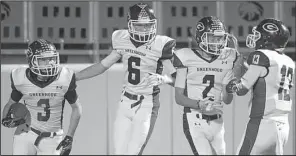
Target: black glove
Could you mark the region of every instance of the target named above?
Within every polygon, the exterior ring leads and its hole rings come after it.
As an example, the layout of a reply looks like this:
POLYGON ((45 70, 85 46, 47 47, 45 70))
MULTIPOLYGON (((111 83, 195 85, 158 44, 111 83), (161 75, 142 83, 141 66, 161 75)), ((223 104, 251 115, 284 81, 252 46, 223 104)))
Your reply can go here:
POLYGON ((233 79, 226 85, 226 89, 227 93, 233 93, 236 91, 234 89, 237 83, 237 79, 235 79, 237 78, 233 79))
POLYGON ((62 150, 60 154, 61 155, 69 155, 71 151, 72 147, 73 138, 70 136, 65 136, 65 137, 60 143, 57 147, 56 150, 60 150, 58 149, 62 148, 62 150))
POLYGON ((234 79, 233 79, 226 85, 226 89, 227 93, 233 93, 238 91, 243 88, 242 83, 241 85, 241 80, 236 79, 235 77, 234 79))

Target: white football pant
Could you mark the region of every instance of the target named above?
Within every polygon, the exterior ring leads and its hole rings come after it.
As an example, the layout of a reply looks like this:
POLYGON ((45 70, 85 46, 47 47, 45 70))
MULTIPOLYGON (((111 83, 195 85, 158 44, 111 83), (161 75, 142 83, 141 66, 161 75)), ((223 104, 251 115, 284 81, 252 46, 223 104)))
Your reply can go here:
POLYGON ((289 124, 287 123, 283 123, 279 122, 269 119, 251 118, 248 123, 239 147, 238 146, 237 155, 283 155, 283 152, 284 146, 287 142, 289 133, 289 124))
POLYGON ((60 150, 56 150, 56 149, 59 144, 63 139, 63 137, 62 135, 58 135, 51 138, 52 137, 46 137, 42 139, 37 147, 34 145, 35 141, 38 136, 37 134, 30 130, 28 132, 24 131, 19 134, 16 133, 13 138, 13 155, 60 155, 61 149, 60 150))
POLYGON ((137 97, 137 100, 132 100, 124 95, 124 91, 121 97, 121 100, 118 107, 117 114, 114 124, 114 129, 113 138, 114 142, 115 154, 120 155, 141 155, 152 133, 157 116, 159 107, 159 94, 155 95, 143 95, 144 98, 141 103, 136 106, 131 105, 140 100, 137 97))
POLYGON ((184 133, 189 143, 191 148, 194 155, 225 155, 226 149, 226 147, 224 137, 225 129, 224 131, 224 126, 223 117, 220 118, 215 120, 208 121, 197 117, 197 114, 201 115, 200 113, 194 112, 183 113, 183 127, 184 133))

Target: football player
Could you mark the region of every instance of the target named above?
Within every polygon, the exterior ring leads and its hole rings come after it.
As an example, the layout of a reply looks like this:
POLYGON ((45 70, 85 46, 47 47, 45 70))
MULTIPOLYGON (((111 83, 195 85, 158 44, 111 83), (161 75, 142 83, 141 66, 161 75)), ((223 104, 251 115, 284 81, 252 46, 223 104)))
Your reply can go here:
POLYGON ((115 154, 124 155, 122 154, 135 155, 142 154, 143 151, 150 137, 157 117, 160 104, 159 103, 159 94, 160 90, 158 85, 173 82, 170 76, 165 76, 161 75, 164 65, 166 69, 167 67, 170 74, 174 73, 175 69, 172 64, 171 60, 176 42, 175 40, 166 36, 157 35, 157 20, 150 6, 144 3, 139 3, 130 7, 128 13, 128 30, 118 30, 113 32, 112 37, 112 41, 113 49, 109 56, 108 56, 100 62, 88 67, 76 74, 76 80, 80 80, 90 78, 103 73, 121 58, 124 66, 124 83, 120 101, 118 107, 117 114, 114 125, 113 139, 114 139, 115 154))
POLYGON ((249 67, 247 71, 241 79, 233 79, 227 86, 227 92, 230 93, 235 92, 240 96, 244 95, 251 89, 253 93, 250 109, 249 121, 247 125, 243 139, 237 153, 240 155, 283 155, 283 150, 288 138, 289 128, 288 115, 291 111, 292 103, 292 99, 290 95, 291 88, 293 85, 292 81, 295 70, 295 65, 292 59, 283 53, 290 36, 290 32, 283 22, 275 19, 265 19, 252 29, 253 34, 249 34, 247 37, 246 42, 247 47, 256 49, 250 54, 247 60, 249 67))
POLYGON ((225 155, 224 127, 223 116, 223 103, 228 104, 232 102, 233 97, 232 93, 226 93, 226 84, 233 78, 234 72, 234 65, 238 56, 236 38, 225 31, 225 27, 221 20, 216 17, 210 16, 208 17, 204 17, 197 22, 196 27, 195 39, 198 46, 194 49, 185 48, 175 51, 174 66, 177 67, 177 74, 175 84, 175 100, 177 104, 184 106, 183 123, 183 127, 184 133, 190 145, 194 155, 225 155), (231 43, 235 45, 232 49, 227 45, 231 43))
POLYGON ((28 131, 25 131, 20 134, 15 134, 13 138, 13 155, 69 155, 70 152, 75 131, 78 125, 80 118, 82 109, 76 92, 76 84, 74 71, 60 66, 59 55, 54 45, 48 41, 41 39, 39 39, 30 44, 26 53, 29 67, 20 67, 12 70, 11 75, 11 86, 12 90, 10 98, 3 110, 2 124, 7 127, 12 128, 17 126, 21 123, 14 123, 15 121, 9 112, 11 104, 19 102, 22 99, 29 112, 31 117, 28 131), (63 139, 63 112, 65 101, 66 99, 72 107, 72 112, 68 132, 63 139))

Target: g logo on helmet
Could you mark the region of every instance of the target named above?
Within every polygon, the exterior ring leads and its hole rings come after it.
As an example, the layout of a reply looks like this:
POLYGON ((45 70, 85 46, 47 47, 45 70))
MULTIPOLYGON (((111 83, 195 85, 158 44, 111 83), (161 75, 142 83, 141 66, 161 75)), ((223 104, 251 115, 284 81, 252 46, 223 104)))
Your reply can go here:
POLYGON ((203 24, 204 23, 198 22, 196 26, 196 29, 199 31, 203 31, 205 28, 203 24))
POLYGON ((279 31, 279 28, 277 27, 278 26, 272 23, 265 23, 262 27, 265 31, 270 32, 275 32, 279 31))

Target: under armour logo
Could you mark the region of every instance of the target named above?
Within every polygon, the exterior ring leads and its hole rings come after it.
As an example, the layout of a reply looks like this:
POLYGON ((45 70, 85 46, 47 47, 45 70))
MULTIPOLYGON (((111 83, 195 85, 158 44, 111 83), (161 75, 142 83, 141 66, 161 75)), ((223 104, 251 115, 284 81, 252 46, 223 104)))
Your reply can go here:
POLYGON ((151 46, 146 46, 147 51, 148 50, 151 50, 151 46))
POLYGON ((227 61, 222 61, 222 64, 227 64, 227 61))
POLYGON ((62 86, 56 86, 56 89, 62 89, 62 86))
POLYGON ((201 126, 201 124, 199 123, 193 123, 196 125, 201 126))

